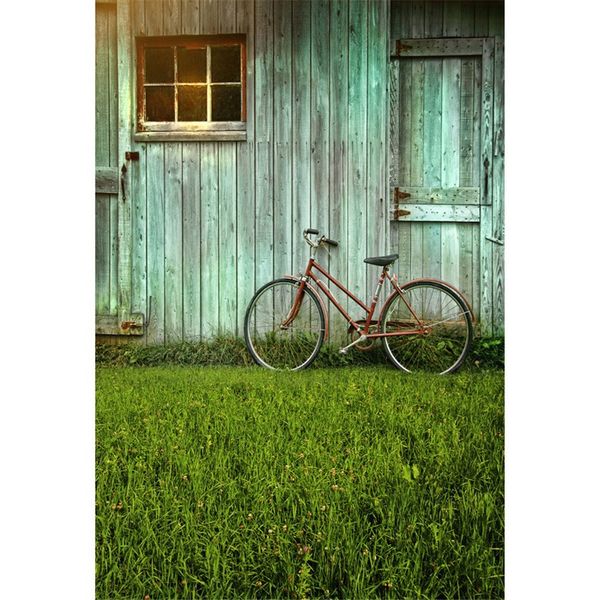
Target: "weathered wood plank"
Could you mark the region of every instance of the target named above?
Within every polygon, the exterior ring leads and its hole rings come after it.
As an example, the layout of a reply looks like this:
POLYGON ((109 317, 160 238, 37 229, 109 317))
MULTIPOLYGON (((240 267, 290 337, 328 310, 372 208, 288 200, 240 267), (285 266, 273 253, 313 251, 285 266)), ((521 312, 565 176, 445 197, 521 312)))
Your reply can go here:
POLYGON ((389 219, 408 222, 416 221, 447 222, 475 222, 479 221, 479 205, 425 204, 410 204, 406 203, 401 205, 398 209, 390 211, 389 219))
POLYGON ((482 80, 481 103, 481 156, 480 160, 481 184, 481 191, 482 203, 491 204, 491 199, 493 147, 493 116, 494 58, 494 42, 493 38, 486 38, 482 60, 482 80))
MULTIPOLYGON (((340 242, 340 246, 331 250, 330 268, 335 277, 342 281, 347 281, 347 268, 348 244, 347 237, 348 225, 347 194, 348 162, 347 148, 348 140, 348 3, 344 0, 333 0, 331 6, 330 29, 331 33, 330 50, 330 104, 332 108, 330 114, 329 196, 330 200, 329 233, 331 238, 340 242)), ((347 311, 348 302, 345 296, 341 300, 347 311)))
POLYGON ((472 229, 479 226, 463 223, 457 224, 458 233, 459 253, 458 257, 459 263, 459 271, 458 288, 472 303, 473 294, 472 283, 474 275, 477 274, 477 267, 473 263, 472 257, 473 243, 472 229))
POLYGON ((221 0, 218 4, 219 21, 218 22, 218 34, 232 33, 236 33, 236 0, 221 0))
POLYGON ((473 35, 480 37, 487 37, 489 34, 488 15, 490 2, 476 2, 475 5, 474 28, 473 35))
POLYGON ((292 114, 292 3, 288 0, 284 0, 274 4, 274 36, 273 40, 274 50, 273 97, 274 95, 273 134, 275 142, 274 151, 274 191, 273 195, 274 207, 274 277, 292 272, 292 252, 293 248, 292 231, 292 114))
POLYGON ((146 179, 147 153, 145 145, 141 145, 135 149, 140 152, 140 160, 130 163, 131 176, 132 218, 132 248, 131 279, 132 283, 131 302, 131 312, 147 315, 147 254, 146 250, 147 240, 147 202, 146 179))
POLYGON ((183 242, 182 223, 183 219, 182 196, 182 167, 181 146, 177 144, 165 144, 165 151, 165 312, 165 339, 166 343, 182 341, 183 337, 183 258, 182 254, 183 242))
POLYGON ((255 63, 255 136, 256 140, 255 153, 256 219, 256 283, 259 287, 273 278, 273 153, 273 96, 272 92, 273 80, 273 2, 256 0, 255 63))
POLYGON ((110 311, 110 196, 97 194, 95 200, 95 300, 96 314, 108 314, 110 311))
POLYGON ((462 6, 460 2, 452 1, 450 2, 445 2, 444 5, 443 30, 443 35, 446 37, 456 37, 461 35, 461 10, 462 6))
POLYGON ((493 38, 486 38, 482 59, 481 140, 481 164, 480 171, 482 200, 481 213, 480 240, 480 308, 481 332, 485 335, 491 334, 493 330, 493 284, 492 243, 486 238, 493 237, 493 213, 491 204, 493 184, 491 162, 493 158, 492 136, 493 132, 493 96, 494 42, 493 38))
MULTIPOLYGON (((200 216, 201 212, 200 203, 201 186, 200 181, 200 163, 199 144, 195 142, 181 143, 182 197, 182 293, 183 321, 182 325, 183 339, 189 341, 199 340, 201 336, 201 299, 200 278, 201 262, 200 237, 201 227, 200 216)), ((200 6, 201 0, 181 0, 181 33, 185 35, 196 35, 200 33, 200 6)))
POLYGON ((405 203, 418 204, 418 203, 439 204, 479 204, 479 187, 458 187, 454 188, 424 187, 415 187, 403 186, 401 187, 394 187, 389 190, 391 202, 398 205, 405 203))
MULTIPOLYGON (((109 144, 108 149, 109 155, 108 166, 116 167, 119 166, 119 137, 117 127, 119 115, 119 110, 118 61, 123 59, 123 53, 119 54, 117 34, 117 14, 113 7, 108 13, 108 49, 109 53, 108 60, 108 126, 109 144)), ((120 33, 122 41, 124 33, 121 29, 120 33)))
MULTIPOLYGON (((388 105, 387 83, 386 79, 388 59, 387 55, 389 23, 387 11, 389 3, 370 0, 368 8, 368 72, 367 77, 368 85, 367 100, 368 110, 367 129, 368 145, 367 166, 368 172, 366 209, 367 207, 367 254, 371 256, 385 254, 390 251, 387 211, 388 202, 387 195, 387 174, 386 170, 387 152, 387 122, 385 117, 388 105)), ((373 292, 377 282, 377 276, 373 269, 367 269, 368 294, 373 292)))
POLYGON ((246 308, 255 290, 255 275, 254 271, 255 257, 255 233, 254 166, 254 25, 254 2, 243 0, 237 0, 237 28, 239 32, 247 31, 247 87, 247 120, 248 142, 237 143, 237 163, 236 167, 237 181, 238 220, 237 229, 237 267, 238 325, 240 332, 243 325, 246 308))
POLYGON ((310 32, 311 20, 309 2, 293 2, 292 9, 293 16, 292 45, 292 92, 293 96, 292 119, 293 152, 292 165, 293 219, 292 237, 293 241, 293 272, 304 270, 308 256, 308 249, 302 236, 303 230, 309 227, 316 227, 317 223, 311 223, 310 200, 310 51, 310 32))
MULTIPOLYGON (((494 54, 494 123, 493 146, 492 229, 492 238, 504 241, 504 7, 502 3, 494 3, 490 8, 490 35, 494 36, 495 49, 494 54)), ((500 335, 504 334, 504 245, 492 244, 493 294, 493 335, 500 335)))
MULTIPOLYGON (((132 50, 130 0, 121 0, 117 6, 117 57, 118 121, 117 129, 118 133, 118 157, 116 161, 117 166, 124 159, 126 151, 130 150, 131 140, 132 108, 131 103, 132 86, 131 77, 133 49, 132 50)), ((131 312, 131 280, 132 222, 131 210, 132 204, 131 193, 132 187, 130 171, 126 169, 122 174, 122 183, 119 187, 118 206, 118 264, 117 268, 118 278, 117 301, 119 313, 123 316, 131 312)))
POLYGON ((182 31, 181 14, 181 0, 162 0, 163 12, 163 35, 180 35, 182 31))
POLYGON ((438 38, 443 36, 443 20, 444 2, 442 1, 425 2, 424 21, 424 38, 438 38))
MULTIPOLYGON (((329 8, 327 0, 316 0, 311 3, 311 138, 311 157, 310 161, 311 179, 310 193, 311 215, 311 223, 315 224, 318 229, 326 235, 330 235, 329 230, 329 133, 328 129, 329 123, 329 8)), ((329 267, 329 256, 328 252, 322 252, 318 258, 323 266, 329 267)))
POLYGON ((96 7, 96 19, 95 23, 96 33, 95 77, 95 158, 97 167, 108 167, 110 163, 110 130, 109 101, 109 38, 108 32, 109 24, 109 10, 104 7, 96 7))
POLYGON ((148 278, 147 283, 148 305, 147 321, 148 325, 147 339, 149 343, 162 343, 164 339, 164 327, 165 311, 164 298, 165 294, 164 281, 164 252, 165 238, 164 234, 165 220, 164 175, 164 146, 153 144, 148 146, 146 162, 147 208, 147 264, 148 278))
POLYGON ((219 334, 237 334, 237 325, 236 321, 237 309, 237 296, 236 287, 237 275, 236 254, 235 250, 237 221, 235 145, 222 143, 219 146, 219 244, 218 277, 219 281, 219 334))
POLYGON ((121 249, 119 247, 120 242, 119 237, 120 232, 119 228, 120 204, 118 199, 118 195, 111 195, 109 198, 110 223, 109 227, 110 233, 110 289, 109 314, 117 314, 119 307, 119 285, 120 281, 119 264, 119 257, 121 249))
POLYGON ((218 144, 214 143, 201 144, 200 152, 201 170, 201 232, 200 236, 201 244, 201 333, 202 339, 207 339, 218 334, 219 317, 219 277, 218 273, 219 255, 219 245, 218 241, 219 229, 219 157, 218 144))
POLYGON ((119 169, 116 167, 96 167, 95 172, 95 190, 97 194, 117 194, 119 185, 119 169))
POLYGON ((163 35, 163 4, 162 0, 145 0, 144 5, 144 12, 146 28, 146 35, 155 35, 153 36, 163 35))
POLYGON ((181 33, 183 34, 196 35, 200 33, 200 8, 201 0, 181 0, 181 33))
POLYGON ((460 164, 460 173, 459 180, 461 186, 473 186, 473 164, 474 160, 473 149, 473 142, 475 135, 473 124, 474 86, 474 74, 475 60, 467 59, 461 62, 460 116, 460 152, 459 156, 460 164))
POLYGON ((349 150, 349 163, 352 167, 349 186, 348 267, 348 285, 350 290, 360 297, 366 297, 366 266, 362 261, 367 256, 365 231, 367 226, 366 210, 367 158, 368 147, 366 143, 367 116, 367 3, 359 0, 351 0, 349 7, 349 63, 352 67, 352 74, 350 78, 348 95, 349 109, 348 122, 350 143, 349 150))
POLYGON ((201 0, 200 9, 200 34, 209 34, 207 35, 218 33, 219 21, 219 0, 201 0))
MULTIPOLYGON (((424 97, 424 174, 423 181, 424 185, 439 189, 441 185, 442 94, 442 59, 433 57, 424 61, 425 66, 424 97)), ((427 277, 441 278, 441 224, 436 222, 423 222, 423 275, 427 277)), ((444 2, 426 2, 425 8, 423 37, 428 38, 435 38, 443 35, 443 18, 444 2)), ((411 196, 417 204, 419 195, 411 196)), ((435 197, 435 192, 428 197, 435 197)))
POLYGON ((131 17, 132 21, 132 36, 144 35, 146 34, 145 13, 145 0, 133 0, 131 5, 132 9, 131 17))
POLYGON ((391 49, 391 57, 396 58, 433 57, 443 57, 473 56, 480 55, 482 51, 484 38, 442 38, 438 39, 399 39, 390 41, 391 49))
MULTIPOLYGON (((459 56, 472 52, 481 53, 480 44, 476 41, 454 38, 447 44, 442 41, 440 50, 445 53, 442 65, 442 187, 457 187, 461 184, 459 178, 460 168, 460 112, 461 60, 459 56), (453 55, 457 58, 447 58, 453 55)), ((459 261, 459 235, 457 221, 469 217, 455 214, 452 221, 441 224, 441 273, 442 279, 458 287, 460 278, 459 261)), ((460 3, 444 3, 443 36, 460 36, 460 3)), ((476 207, 466 206, 468 210, 476 207)))

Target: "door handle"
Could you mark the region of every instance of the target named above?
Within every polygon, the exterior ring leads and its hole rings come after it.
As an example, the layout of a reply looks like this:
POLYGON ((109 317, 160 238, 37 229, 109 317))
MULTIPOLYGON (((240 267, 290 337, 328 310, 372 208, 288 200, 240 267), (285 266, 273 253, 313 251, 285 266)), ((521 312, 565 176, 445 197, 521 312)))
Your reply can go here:
POLYGON ((483 164, 484 168, 484 197, 487 201, 488 195, 488 188, 489 166, 489 161, 487 157, 486 157, 483 164))

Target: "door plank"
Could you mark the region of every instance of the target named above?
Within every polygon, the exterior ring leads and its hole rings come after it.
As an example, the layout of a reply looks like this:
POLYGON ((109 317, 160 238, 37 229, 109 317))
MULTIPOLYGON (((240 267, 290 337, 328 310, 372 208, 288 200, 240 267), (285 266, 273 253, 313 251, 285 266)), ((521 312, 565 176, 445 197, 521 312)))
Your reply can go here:
POLYGON ((394 220, 408 222, 418 221, 441 222, 478 222, 480 218, 479 212, 481 208, 477 205, 458 205, 442 204, 438 205, 430 204, 410 204, 406 203, 401 205, 398 209, 390 211, 389 220, 394 220))
POLYGON ((403 39, 391 40, 391 56, 397 58, 432 57, 443 57, 476 56, 482 53, 484 38, 442 38, 438 39, 403 39))
POLYGON ((437 187, 415 187, 403 186, 391 188, 389 192, 392 202, 400 207, 403 203, 419 204, 417 203, 438 204, 479 204, 479 187, 449 187, 445 188, 437 187))

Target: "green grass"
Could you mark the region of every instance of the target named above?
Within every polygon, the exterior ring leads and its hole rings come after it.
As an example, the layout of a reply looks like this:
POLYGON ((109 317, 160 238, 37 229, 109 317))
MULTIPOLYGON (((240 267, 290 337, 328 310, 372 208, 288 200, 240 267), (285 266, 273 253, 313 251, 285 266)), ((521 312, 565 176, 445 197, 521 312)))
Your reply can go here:
POLYGON ((298 373, 276 373, 254 368, 169 367, 97 369, 97 599, 235 598, 376 597, 413 598, 503 598, 503 372, 462 372, 454 376, 405 375, 390 367, 311 369, 298 373))
MULTIPOLYGON (((210 340, 190 342, 174 343, 166 345, 145 345, 138 343, 115 345, 97 344, 96 349, 96 361, 98 365, 123 366, 160 366, 165 364, 216 366, 251 366, 253 362, 243 339, 230 336, 220 336, 210 340)), ((340 346, 351 342, 349 338, 341 343, 324 343, 311 369, 334 367, 370 365, 391 365, 380 342, 375 342, 373 349, 365 353, 355 349, 344 355, 339 353, 340 346)), ((504 338, 486 338, 476 337, 462 369, 478 370, 504 368, 504 338)))

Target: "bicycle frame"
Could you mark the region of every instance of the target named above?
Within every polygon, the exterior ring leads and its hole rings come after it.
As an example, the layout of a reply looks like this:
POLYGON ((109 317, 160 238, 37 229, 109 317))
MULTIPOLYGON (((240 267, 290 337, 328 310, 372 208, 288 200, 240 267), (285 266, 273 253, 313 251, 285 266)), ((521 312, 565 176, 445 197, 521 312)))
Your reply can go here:
MULTIPOLYGON (((358 298, 312 257, 310 257, 303 275, 300 279, 300 285, 291 309, 282 325, 283 328, 290 324, 297 315, 302 301, 304 290, 310 280, 314 281, 319 290, 323 292, 357 333, 367 339, 396 336, 423 334, 428 333, 428 329, 423 324, 405 299, 402 291, 395 279, 389 276, 389 267, 384 267, 379 277, 377 287, 369 307, 358 298), (416 329, 405 329, 393 332, 380 332, 379 327, 379 321, 376 321, 377 331, 369 334, 370 327, 373 322, 373 316, 378 303, 380 290, 387 278, 418 324, 416 329), (313 273, 313 269, 318 271, 356 304, 366 312, 365 326, 361 328, 361 324, 353 319, 333 295, 327 286, 313 273)), ((385 301, 384 306, 390 301, 394 292, 385 301)), ((325 308, 323 313, 327 315, 325 308)))

